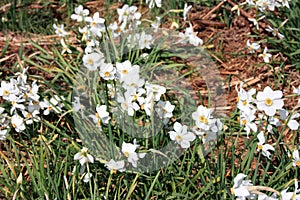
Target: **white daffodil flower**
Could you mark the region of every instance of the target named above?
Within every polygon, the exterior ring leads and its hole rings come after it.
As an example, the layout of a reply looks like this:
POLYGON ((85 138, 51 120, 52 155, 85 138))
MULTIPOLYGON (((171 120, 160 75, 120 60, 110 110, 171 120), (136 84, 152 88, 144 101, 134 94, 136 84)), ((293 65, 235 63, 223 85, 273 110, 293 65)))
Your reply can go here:
POLYGON ((61 52, 61 56, 62 55, 66 52, 68 53, 72 53, 72 52, 68 47, 65 42, 64 39, 61 39, 60 42, 63 48, 61 52))
POLYGON ((91 38, 90 29, 86 26, 82 28, 80 26, 78 29, 79 31, 82 35, 82 39, 80 40, 85 41, 86 41, 90 39, 91 38))
POLYGON ((119 94, 117 98, 117 102, 121 104, 122 112, 127 111, 127 113, 129 116, 133 116, 135 111, 136 111, 140 109, 139 105, 135 102, 132 102, 133 99, 129 96, 128 95, 130 94, 126 93, 127 96, 123 97, 123 96, 119 94))
POLYGON ((55 30, 56 35, 60 37, 64 37, 68 35, 68 34, 64 29, 64 25, 62 24, 58 24, 60 25, 53 24, 53 27, 55 30))
POLYGON ((257 144, 257 151, 262 151, 262 154, 268 158, 269 160, 270 158, 271 153, 268 151, 273 151, 275 150, 273 146, 269 144, 265 144, 265 137, 263 132, 260 132, 257 136, 257 137, 259 141, 257 144))
POLYGON ((85 54, 82 59, 83 61, 84 66, 88 68, 90 71, 94 71, 95 70, 104 62, 104 58, 103 54, 97 53, 96 52, 89 54, 85 54))
POLYGON ((161 96, 161 95, 166 93, 166 88, 163 86, 155 84, 150 84, 148 81, 147 83, 146 81, 145 86, 147 93, 148 98, 149 96, 153 96, 154 100, 155 101, 159 101, 161 96))
POLYGON ((128 160, 132 165, 133 167, 137 167, 137 160, 138 162, 139 158, 143 158, 145 155, 145 153, 138 153, 134 151, 140 146, 136 144, 136 140, 134 140, 133 144, 131 143, 127 143, 123 141, 122 146, 121 152, 122 150, 122 152, 128 160))
POLYGON ((96 126, 101 126, 101 123, 108 124, 108 123, 110 119, 109 112, 107 112, 107 106, 105 105, 99 105, 99 103, 96 107, 96 111, 95 115, 89 115, 89 117, 91 117, 94 123, 98 125, 96 126))
POLYGON ((24 123, 24 119, 17 114, 14 114, 11 119, 11 123, 12 127, 17 131, 15 132, 20 132, 24 130, 26 129, 24 128, 26 128, 24 123))
POLYGON ((291 0, 279 0, 279 3, 280 1, 283 7, 288 7, 286 8, 290 9, 289 2, 291 0))
POLYGON ((245 199, 250 197, 254 195, 250 193, 252 192, 248 190, 248 186, 252 186, 251 180, 245 180, 243 179, 247 176, 245 174, 241 173, 239 173, 234 179, 234 184, 232 188, 231 189, 231 193, 234 195, 239 199, 245 199))
POLYGON ((250 43, 250 41, 248 38, 247 43, 246 45, 250 53, 254 53, 262 47, 257 43, 253 42, 254 43, 250 43))
POLYGON ((273 56, 269 53, 266 52, 268 52, 268 48, 266 47, 265 46, 263 53, 258 55, 258 57, 262 57, 265 63, 269 63, 270 62, 270 58, 273 56))
POLYGON ((87 153, 88 152, 88 148, 84 147, 79 151, 81 152, 76 153, 74 156, 74 160, 79 160, 79 161, 82 166, 88 163, 94 163, 94 159, 93 156, 87 153))
POLYGON ((150 45, 154 44, 153 43, 153 37, 149 34, 144 33, 146 32, 142 32, 138 37, 138 43, 139 49, 145 49, 143 48, 151 49, 150 45))
POLYGON ((84 9, 82 5, 79 5, 79 6, 75 8, 75 14, 73 14, 71 15, 71 19, 76 20, 78 21, 76 22, 80 22, 85 20, 85 16, 86 18, 89 14, 89 10, 88 9, 84 9))
POLYGON ((116 65, 117 75, 119 79, 120 82, 123 82, 125 77, 128 76, 129 72, 130 72, 135 69, 136 69, 137 72, 139 72, 139 66, 135 65, 134 68, 129 60, 127 60, 121 63, 117 62, 116 65))
POLYGON ((128 7, 130 6, 126 4, 120 9, 117 9, 118 15, 119 15, 118 19, 119 23, 123 22, 127 23, 131 21, 139 20, 141 16, 141 13, 137 12, 137 7, 135 6, 128 7))
POLYGON ((97 28, 103 29, 104 27, 105 19, 100 17, 100 16, 99 12, 95 12, 97 13, 94 13, 93 17, 86 17, 85 21, 90 23, 91 31, 94 27, 95 28, 99 29, 97 28))
POLYGON ((300 162, 299 151, 296 149, 295 149, 292 154, 293 158, 293 166, 295 167, 299 167, 300 169, 300 162))
POLYGON ((116 161, 112 159, 110 161, 105 164, 105 165, 109 171, 110 170, 112 173, 116 173, 118 171, 122 172, 125 171, 125 162, 124 160, 116 161))
POLYGON ((86 183, 90 181, 92 177, 92 174, 90 173, 85 173, 83 177, 83 181, 86 183))
POLYGON ((149 8, 152 9, 154 6, 155 4, 157 7, 161 7, 162 5, 162 0, 146 0, 146 4, 149 4, 149 8))
POLYGON ((186 21, 187 17, 187 13, 189 12, 192 7, 192 5, 190 5, 188 6, 186 2, 184 6, 183 17, 184 21, 186 21))
POLYGON ((295 88, 294 86, 293 93, 296 94, 298 97, 298 105, 300 105, 300 86, 299 84, 298 88, 295 88))
POLYGON ((256 90, 252 88, 248 92, 243 89, 243 83, 240 84, 240 88, 239 91, 236 84, 236 87, 235 87, 238 94, 238 101, 237 106, 242 112, 249 113, 251 109, 254 109, 254 106, 250 103, 254 102, 254 98, 252 97, 256 92, 256 90))
POLYGON ((197 127, 206 131, 209 130, 210 126, 210 119, 212 118, 211 113, 212 115, 212 109, 207 108, 201 105, 199 107, 198 105, 197 111, 193 112, 192 114, 192 118, 195 120, 196 124, 197 127))
POLYGON ((163 118, 164 124, 167 124, 169 120, 173 115, 172 111, 173 113, 175 106, 176 105, 172 105, 169 101, 161 101, 161 100, 157 103, 157 107, 155 109, 158 115, 162 120, 163 118))
POLYGON ((13 80, 15 79, 10 79, 10 82, 2 81, 1 80, 0 95, 1 97, 6 100, 11 101, 10 99, 13 98, 20 93, 20 90, 15 86, 17 85, 15 81, 13 80))
POLYGON ((255 112, 256 114, 256 110, 254 109, 250 109, 249 111, 245 112, 242 111, 241 113, 240 120, 240 125, 243 126, 244 126, 244 130, 245 130, 247 134, 247 138, 249 138, 249 134, 251 130, 255 132, 257 131, 257 126, 254 121, 253 123, 253 121, 256 119, 255 112))
POLYGON ((187 130, 187 126, 183 125, 182 126, 179 122, 175 122, 174 126, 173 127, 175 131, 171 131, 169 132, 171 140, 175 141, 183 148, 189 148, 190 146, 190 142, 194 141, 196 138, 196 137, 192 132, 188 132, 187 130))
POLYGON ((1 129, 0 132, 0 140, 5 140, 8 134, 8 130, 6 129, 1 129))
POLYGON ((284 109, 280 109, 279 111, 280 119, 276 125, 277 126, 284 126, 286 123, 288 127, 292 130, 297 130, 299 126, 299 124, 295 119, 300 117, 300 114, 298 113, 294 113, 290 118, 289 113, 288 111, 284 109))
POLYGON ((116 72, 116 68, 110 63, 103 63, 100 65, 100 69, 99 74, 104 80, 113 80, 115 77, 116 72))
POLYGON ((263 92, 258 92, 256 98, 256 103, 258 110, 265 111, 266 115, 270 116, 274 116, 276 112, 276 110, 281 109, 283 109, 282 108, 284 104, 282 97, 282 91, 278 90, 274 91, 268 86, 265 88, 264 88, 263 92))
POLYGON ((285 36, 280 33, 279 32, 277 28, 273 28, 269 26, 268 26, 266 30, 266 31, 271 32, 273 36, 276 36, 281 39, 284 38, 284 37, 285 36))
POLYGON ((61 111, 61 106, 59 104, 59 99, 57 98, 52 97, 49 102, 47 99, 42 100, 44 101, 39 102, 40 107, 43 109, 44 109, 43 114, 45 115, 49 115, 53 110, 57 113, 60 113, 61 111))

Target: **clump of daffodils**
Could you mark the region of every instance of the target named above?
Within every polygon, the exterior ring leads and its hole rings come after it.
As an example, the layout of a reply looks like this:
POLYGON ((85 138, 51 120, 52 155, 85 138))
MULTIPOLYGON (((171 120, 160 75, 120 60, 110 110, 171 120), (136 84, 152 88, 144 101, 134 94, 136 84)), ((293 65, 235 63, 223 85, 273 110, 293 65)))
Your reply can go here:
POLYGON ((0 93, 0 97, 3 99, 4 103, 0 108, 0 140, 4 140, 8 136, 10 131, 15 131, 20 133, 26 130, 26 127, 30 125, 41 121, 41 115, 48 115, 52 112, 61 113, 62 109, 64 105, 62 102, 65 98, 54 95, 49 99, 46 97, 42 100, 39 93, 39 86, 37 81, 28 82, 27 72, 28 68, 25 68, 22 72, 18 72, 15 74, 16 78, 12 78, 8 81, 1 81, 0 93))
POLYGON ((255 88, 247 91, 243 88, 243 84, 241 84, 240 88, 236 87, 238 98, 237 107, 240 113, 239 120, 241 126, 244 127, 244 131, 246 132, 248 138, 251 133, 257 134, 258 144, 257 150, 262 152, 262 154, 268 158, 270 158, 271 152, 275 150, 273 146, 266 143, 264 132, 274 134, 273 129, 284 128, 288 128, 293 131, 298 130, 299 126, 298 120, 300 116, 296 111, 289 111, 284 108, 283 93, 279 90, 272 90, 269 86, 265 87, 263 91, 256 92, 255 88))
MULTIPOLYGON (((85 42, 82 60, 83 65, 88 73, 94 73, 107 87, 107 93, 100 91, 99 95, 108 95, 109 102, 104 101, 103 98, 98 101, 92 113, 87 116, 91 121, 99 130, 104 131, 118 120, 127 123, 126 119, 132 119, 134 123, 136 118, 142 118, 137 123, 147 127, 150 123, 150 119, 153 117, 162 124, 169 127, 173 127, 173 130, 166 130, 172 143, 183 149, 189 148, 197 136, 201 139, 204 143, 215 139, 222 129, 223 125, 221 121, 213 117, 211 109, 201 106, 190 116, 194 122, 192 126, 176 121, 173 111, 177 108, 170 100, 166 99, 168 95, 168 88, 163 84, 154 83, 141 76, 142 68, 140 65, 132 63, 129 59, 113 61, 107 58, 100 45, 102 39, 112 38, 118 40, 120 36, 125 37, 126 46, 131 49, 136 49, 142 52, 152 49, 155 43, 156 34, 162 18, 157 18, 157 22, 152 22, 151 26, 153 30, 151 34, 145 31, 135 32, 134 30, 140 27, 141 23, 141 15, 136 6, 130 6, 126 4, 121 8, 117 9, 118 19, 110 24, 96 12, 92 17, 88 10, 80 6, 76 8, 74 13, 71 18, 81 23, 81 27, 77 28, 80 34, 81 41, 85 42)), ((151 151, 154 152, 154 149, 148 150, 137 144, 137 137, 132 142, 124 140, 120 148, 121 156, 109 159, 105 162, 105 166, 113 172, 125 170, 129 166, 138 167, 140 160, 147 159, 147 152, 151 151)), ((179 33, 176 44, 189 44, 195 46, 203 45, 203 42, 193 30, 192 24, 190 22, 188 27, 186 28, 184 33, 179 33)), ((79 113, 83 116, 85 111, 84 98, 76 96, 73 102, 73 111, 79 113)), ((161 7, 161 1, 148 1, 150 7, 161 7)), ((184 20, 187 20, 187 14, 192 7, 186 5, 183 10, 184 20)), ((57 34, 63 38, 67 34, 61 34, 62 30, 58 31, 58 26, 54 26, 57 34)), ((78 153, 75 158, 85 163, 86 159, 78 153)), ((145 60, 149 54, 141 53, 140 59, 145 60)), ((63 45, 65 52, 71 52, 63 45)), ((63 25, 59 28, 63 29, 63 25)))

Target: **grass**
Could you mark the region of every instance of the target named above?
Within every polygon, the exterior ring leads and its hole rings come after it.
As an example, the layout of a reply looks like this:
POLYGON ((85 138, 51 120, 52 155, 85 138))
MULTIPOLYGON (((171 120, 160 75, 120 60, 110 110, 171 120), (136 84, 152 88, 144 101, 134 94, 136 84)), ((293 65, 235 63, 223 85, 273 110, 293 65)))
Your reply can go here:
MULTIPOLYGON (((39 52, 31 57, 21 47, 18 52, 23 66, 29 66, 28 77, 28 84, 36 80, 40 86, 39 93, 42 99, 49 99, 55 95, 64 96, 62 112, 58 113, 52 112, 46 116, 41 114, 40 122, 27 125, 25 130, 19 133, 10 126, 10 133, 6 140, 0 141, 0 199, 7 199, 236 199, 231 192, 234 177, 240 173, 246 174, 259 191, 271 195, 274 190, 281 191, 288 187, 293 189, 294 179, 299 178, 299 167, 293 167, 291 153, 295 149, 299 148, 299 132, 290 130, 286 125, 278 128, 273 126, 273 134, 264 131, 267 143, 272 145, 274 149, 269 159, 257 151, 258 135, 259 131, 251 131, 248 139, 238 119, 240 112, 236 107, 228 116, 221 119, 223 123, 228 128, 223 127, 216 140, 206 145, 202 143, 201 139, 196 139, 188 149, 177 159, 168 166, 157 167, 156 171, 144 172, 133 171, 119 172, 109 171, 105 166, 109 153, 118 155, 119 149, 107 150, 107 142, 114 142, 120 149, 123 141, 132 142, 136 135, 125 134, 121 125, 112 120, 102 127, 105 137, 95 130, 95 126, 87 115, 95 113, 95 105, 101 103, 108 107, 115 102, 108 94, 107 83, 118 85, 115 81, 107 81, 90 78, 93 72, 82 71, 82 56, 85 54, 77 49, 84 47, 86 43, 78 41, 72 48, 72 55, 60 55, 61 47, 55 43, 46 47, 31 41, 31 52, 39 52), (84 111, 84 118, 73 112, 72 104, 74 94, 91 90, 88 106, 84 111), (74 159, 74 155, 81 150, 83 146, 87 146, 91 155, 98 159, 95 163, 89 163, 83 166, 74 159), (84 181, 83 171, 92 173, 92 177, 88 182, 84 181)), ((133 63, 144 67, 142 71, 145 77, 156 76, 155 72, 161 70, 174 73, 168 83, 170 89, 164 98, 176 104, 174 119, 183 122, 188 120, 193 108, 187 108, 189 99, 183 100, 176 95, 186 93, 184 89, 171 87, 176 78, 175 73, 182 73, 180 77, 184 77, 188 80, 195 78, 195 66, 186 64, 187 58, 180 54, 172 52, 172 46, 167 48, 163 46, 148 50, 127 49, 121 41, 119 44, 103 40, 104 48, 121 50, 105 55, 107 60, 118 61, 124 61, 128 59, 133 63), (147 59, 140 58, 141 53, 148 53, 147 59)), ((53 34, 52 23, 66 23, 60 19, 67 19, 67 24, 75 6, 85 2, 76 2, 70 1, 56 2, 55 8, 63 8, 63 3, 69 6, 60 11, 38 12, 47 8, 51 5, 43 1, 39 3, 40 9, 31 9, 34 3, 30 1, 18 2, 14 1, 5 16, 10 20, 0 25, 1 29, 7 31, 45 34, 53 34)), ((170 138, 166 136, 168 131, 173 130, 173 124, 169 123, 154 137, 146 138, 137 138, 137 142, 141 147, 138 152, 148 152, 149 148, 159 148, 171 143, 170 138)), ((5 80, 12 78, 14 73, 21 70, 19 61, 10 62, 6 60, 0 63, 7 67, 1 73, 5 80)), ((132 118, 145 122, 153 120, 148 129, 153 131, 157 124, 153 124, 154 120, 140 111, 132 118)), ((293 37, 293 31, 300 27, 296 24, 292 24, 292 13, 290 23, 286 23, 287 36, 293 37)), ((283 71, 278 71, 275 85, 279 85, 287 81, 283 71)), ((9 54, 12 43, 5 41, 1 59, 9 54)), ((165 9, 179 9, 184 6, 171 0, 169 5, 165 9)), ((11 103, 1 98, 1 106, 9 113, 11 103)), ((230 24, 232 14, 226 11, 223 21, 230 24)), ((167 17, 180 21, 181 13, 174 13, 167 17)), ((201 103, 207 102, 212 104, 211 98, 203 95, 201 103)), ((296 59, 297 54, 287 54, 293 63, 296 59)), ((263 123, 270 124, 270 118, 259 122, 261 129, 263 123)), ((210 2, 202 1, 204 5, 213 6, 210 2)), ((279 42, 282 44, 294 40, 290 39, 279 42)), ((274 46, 276 41, 267 39, 274 46)), ((158 84, 167 81, 157 79, 158 84)), ((279 62, 278 66, 283 66, 284 62, 279 62)), ((133 0, 125 3, 134 4, 133 0)), ((161 10, 153 10, 158 14, 161 10)), ((1 127, 5 126, 1 119, 1 127)), ((123 126, 128 126, 133 125, 130 123, 123 126)), ((107 1, 106 5, 113 3, 107 1)), ((155 155, 149 159, 155 159, 155 155)), ((5 115, 1 114, 0 119, 5 115)))

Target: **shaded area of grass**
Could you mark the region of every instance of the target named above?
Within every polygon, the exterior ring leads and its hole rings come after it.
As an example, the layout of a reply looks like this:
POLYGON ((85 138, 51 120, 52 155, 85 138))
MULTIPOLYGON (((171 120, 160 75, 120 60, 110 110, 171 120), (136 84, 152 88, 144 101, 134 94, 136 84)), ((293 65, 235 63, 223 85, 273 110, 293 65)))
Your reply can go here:
POLYGON ((23 0, 22 1, 12 0, 3 0, 0 4, 1 9, 0 12, 1 16, 0 23, 0 31, 27 32, 43 34, 52 34, 53 24, 64 19, 69 19, 71 14, 73 13, 74 9, 77 4, 82 4, 86 2, 86 0, 67 0, 59 1, 55 0, 47 1, 23 0))

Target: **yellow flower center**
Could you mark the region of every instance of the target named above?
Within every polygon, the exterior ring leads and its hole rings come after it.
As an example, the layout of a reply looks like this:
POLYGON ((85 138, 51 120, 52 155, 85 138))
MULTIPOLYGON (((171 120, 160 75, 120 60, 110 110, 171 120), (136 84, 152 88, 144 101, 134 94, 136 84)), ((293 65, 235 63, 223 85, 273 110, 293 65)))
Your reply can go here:
POLYGON ((128 72, 128 70, 124 69, 123 71, 122 69, 122 74, 127 74, 128 72))
POLYGON ((247 124, 247 120, 246 119, 242 119, 241 123, 242 125, 246 125, 247 124))
POLYGON ((105 72, 104 75, 105 77, 109 77, 110 76, 110 72, 105 72))
POLYGON ((8 96, 10 94, 9 91, 5 90, 4 90, 3 94, 6 96, 8 96))
POLYGON ((48 110, 51 111, 53 109, 52 106, 48 106, 48 110))
POLYGON ((145 107, 144 104, 140 106, 141 110, 144 110, 145 107))
POLYGON ((176 138, 177 141, 182 141, 182 137, 179 135, 177 135, 176 138))
POLYGON ((88 61, 87 61, 89 65, 93 65, 93 63, 94 63, 92 59, 88 59, 88 61))
POLYGON ((199 117, 199 121, 204 123, 205 119, 206 118, 202 115, 200 116, 199 117))
POLYGON ((32 114, 31 116, 31 113, 27 113, 26 116, 26 118, 31 118, 32 114))
POLYGON ((232 195, 236 194, 234 192, 234 188, 230 188, 230 191, 232 195))
POLYGON ((296 160, 296 164, 295 162, 296 166, 300 167, 300 160, 298 160, 297 162, 296 160))
POLYGON ((282 120, 282 124, 283 126, 288 122, 286 120, 282 120))
POLYGON ((92 26, 96 27, 97 23, 96 22, 92 22, 92 26))
POLYGON ((260 144, 258 144, 258 150, 262 150, 263 146, 260 144))
POLYGON ((271 106, 273 103, 272 99, 268 98, 265 99, 265 103, 267 106, 271 106))
POLYGON ((247 101, 245 100, 243 100, 242 103, 245 107, 247 105, 247 101))
POLYGON ((133 99, 134 101, 137 100, 137 95, 133 95, 133 99))
POLYGON ((15 123, 12 123, 12 127, 15 128, 17 127, 15 123))
POLYGON ((124 152, 125 157, 127 157, 128 158, 130 154, 128 153, 130 152, 124 152))

